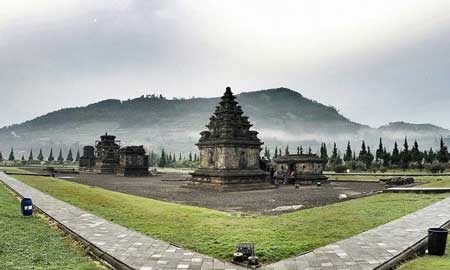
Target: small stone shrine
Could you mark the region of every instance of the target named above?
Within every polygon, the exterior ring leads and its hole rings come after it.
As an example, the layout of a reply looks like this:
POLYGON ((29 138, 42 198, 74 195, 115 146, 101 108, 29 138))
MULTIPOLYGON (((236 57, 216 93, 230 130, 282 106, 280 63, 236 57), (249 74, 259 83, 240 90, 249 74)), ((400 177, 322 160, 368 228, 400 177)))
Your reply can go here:
POLYGON ((286 155, 275 158, 273 160, 278 182, 282 181, 286 178, 288 183, 305 185, 312 184, 316 184, 317 182, 326 183, 328 182, 327 177, 323 175, 324 165, 324 161, 319 157, 315 154, 296 154, 292 155, 286 155))
POLYGON ((120 160, 119 168, 118 169, 117 174, 125 176, 149 176, 149 169, 148 171, 149 163, 148 156, 145 151, 144 147, 142 146, 128 146, 124 147, 119 150, 120 160))
POLYGON ((230 190, 248 190, 274 187, 269 184, 267 173, 260 169, 260 157, 261 145, 263 144, 257 136, 258 132, 250 130, 251 125, 246 116, 243 116, 243 112, 230 88, 228 87, 214 113, 210 118, 210 122, 206 127, 209 129, 200 133, 201 137, 196 145, 198 146, 200 153, 200 164, 198 169, 191 174, 192 178, 189 184, 191 186, 211 188, 223 191, 230 190))
POLYGON ((79 163, 79 170, 82 171, 93 171, 96 164, 95 149, 93 146, 84 146, 83 149, 83 154, 80 158, 79 163))
POLYGON ((117 140, 115 136, 106 134, 100 137, 101 141, 96 141, 95 151, 96 155, 96 159, 95 172, 105 174, 112 174, 116 173, 120 160, 119 151, 120 147, 117 140))

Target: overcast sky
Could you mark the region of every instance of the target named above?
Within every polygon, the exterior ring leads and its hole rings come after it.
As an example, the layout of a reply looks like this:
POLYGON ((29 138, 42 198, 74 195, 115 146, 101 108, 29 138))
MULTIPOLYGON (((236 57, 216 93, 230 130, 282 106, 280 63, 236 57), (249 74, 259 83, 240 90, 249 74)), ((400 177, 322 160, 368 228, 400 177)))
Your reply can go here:
POLYGON ((221 95, 229 84, 235 92, 250 91, 284 86, 297 91, 305 96, 336 107, 347 117, 358 122, 375 126, 401 120, 417 123, 430 122, 450 129, 450 1, 446 0, 294 0, 290 1, 194 0, 188 1, 112 0, 1 0, 0 6, 0 126, 21 122, 63 107, 82 106, 108 98, 126 99, 149 93, 161 93, 169 97, 208 97, 221 95))

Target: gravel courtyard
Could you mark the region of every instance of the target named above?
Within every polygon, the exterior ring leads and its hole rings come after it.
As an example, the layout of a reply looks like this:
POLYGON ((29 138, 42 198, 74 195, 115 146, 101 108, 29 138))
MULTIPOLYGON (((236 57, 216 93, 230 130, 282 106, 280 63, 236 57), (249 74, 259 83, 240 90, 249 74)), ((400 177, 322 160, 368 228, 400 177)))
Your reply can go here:
POLYGON ((345 194, 349 198, 366 193, 382 190, 385 186, 375 182, 334 182, 320 186, 301 186, 298 190, 292 185, 280 185, 278 189, 234 192, 218 192, 194 189, 183 187, 189 175, 180 173, 163 173, 156 176, 142 177, 127 177, 112 175, 105 175, 90 173, 81 173, 79 174, 55 174, 58 178, 86 185, 99 187, 110 190, 159 200, 237 213, 250 214, 264 214, 273 215, 301 209, 315 207, 338 202, 340 194, 345 194))

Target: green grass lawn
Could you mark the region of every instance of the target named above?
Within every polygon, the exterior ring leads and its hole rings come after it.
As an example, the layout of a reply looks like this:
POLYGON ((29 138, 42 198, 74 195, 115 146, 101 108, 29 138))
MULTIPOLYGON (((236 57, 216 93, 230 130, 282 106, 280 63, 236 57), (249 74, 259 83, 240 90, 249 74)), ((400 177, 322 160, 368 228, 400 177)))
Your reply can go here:
POLYGON ((11 173, 32 173, 32 172, 17 168, 18 167, 0 167, 0 171, 11 173))
POLYGON ((373 181, 377 182, 383 177, 378 176, 368 175, 359 176, 355 175, 335 175, 331 174, 329 175, 325 175, 330 179, 328 180, 337 181, 341 181, 343 180, 348 181, 373 181))
POLYGON ((450 187, 450 177, 440 177, 440 178, 436 180, 426 184, 419 186, 422 187, 450 187))
POLYGON ((20 202, 0 183, 0 269, 9 270, 41 269, 50 270, 87 270, 104 269, 83 254, 80 248, 76 246, 71 240, 65 237, 58 231, 50 227, 42 217, 35 216, 28 218, 22 217, 20 211, 20 202))
POLYGON ((445 270, 450 269, 450 237, 447 242, 447 248, 446 255, 441 257, 437 256, 426 256, 420 257, 412 261, 408 262, 400 267, 401 270, 445 270))
POLYGON ((249 241, 255 243, 258 255, 264 263, 277 261, 351 236, 388 222, 449 196, 444 194, 431 195, 401 194, 383 194, 277 216, 250 216, 240 217, 223 212, 201 208, 170 203, 109 191, 99 188, 91 187, 53 178, 33 176, 14 176, 18 179, 57 198, 72 204, 111 221, 159 239, 221 259, 229 260, 236 244, 249 241))
MULTIPOLYGON (((419 187, 450 187, 450 176, 415 176, 415 181, 425 183, 419 187)), ((383 178, 392 178, 390 177, 386 177, 370 175, 364 175, 360 176, 354 175, 327 175, 329 178, 329 180, 337 181, 341 181, 345 180, 350 181, 373 181, 377 182, 383 178)))

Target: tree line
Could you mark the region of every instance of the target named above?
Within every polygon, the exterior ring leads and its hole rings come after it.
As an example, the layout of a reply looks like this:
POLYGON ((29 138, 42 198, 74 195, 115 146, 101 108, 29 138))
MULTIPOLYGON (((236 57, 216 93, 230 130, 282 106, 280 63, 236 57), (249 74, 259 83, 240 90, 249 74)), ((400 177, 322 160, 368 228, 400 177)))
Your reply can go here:
MULTIPOLYGON (((326 143, 321 144, 318 156, 323 160, 327 170, 333 170, 337 172, 343 172, 349 169, 359 171, 384 171, 388 169, 418 169, 420 170, 427 169, 433 172, 443 172, 448 166, 450 155, 442 137, 441 136, 439 148, 436 152, 433 148, 422 151, 416 139, 411 147, 406 136, 401 148, 396 141, 392 150, 388 152, 380 137, 378 148, 374 151, 363 140, 359 150, 353 150, 349 140, 343 155, 338 149, 336 143, 333 143, 333 148, 329 154, 326 143)), ((264 158, 268 160, 282 155, 282 150, 276 146, 272 157, 270 149, 266 147, 264 151, 264 158)), ((303 154, 303 146, 297 147, 297 154, 303 154)), ((290 155, 289 146, 286 146, 284 155, 290 155)), ((312 154, 311 148, 308 148, 308 154, 312 154)))
POLYGON ((44 162, 44 161, 61 163, 67 162, 78 162, 80 159, 80 153, 78 149, 75 158, 73 156, 72 149, 69 149, 68 153, 64 158, 62 150, 60 147, 59 153, 56 159, 53 153, 53 148, 51 148, 49 153, 47 157, 44 156, 42 149, 39 150, 39 154, 35 157, 31 148, 27 159, 24 154, 23 154, 19 160, 16 157, 14 153, 14 148, 11 148, 8 159, 5 160, 1 151, 0 154, 0 162, 7 161, 13 162, 20 161, 25 164, 28 163, 33 164, 31 163, 44 162))
POLYGON ((149 155, 149 167, 153 167, 157 166, 162 168, 166 167, 177 168, 193 168, 198 166, 199 161, 199 157, 196 153, 192 154, 191 152, 186 156, 181 153, 177 155, 171 152, 167 153, 163 147, 159 155, 152 150, 149 155))

